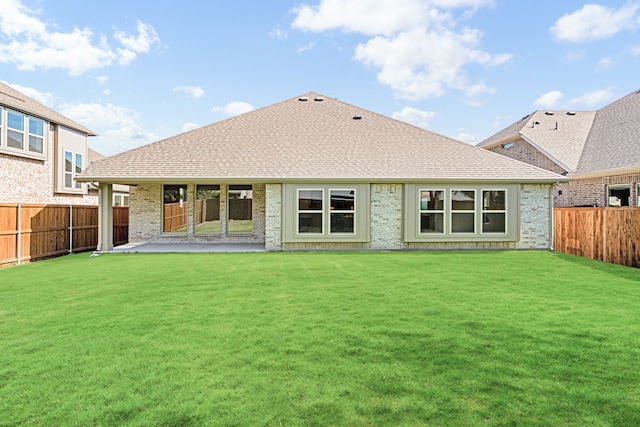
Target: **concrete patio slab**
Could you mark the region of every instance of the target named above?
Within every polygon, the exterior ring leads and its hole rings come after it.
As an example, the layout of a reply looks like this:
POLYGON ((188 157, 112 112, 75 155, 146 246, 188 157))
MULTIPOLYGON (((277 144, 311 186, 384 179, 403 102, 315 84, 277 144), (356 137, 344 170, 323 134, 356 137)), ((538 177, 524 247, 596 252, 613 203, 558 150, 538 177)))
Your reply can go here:
POLYGON ((265 244, 226 244, 204 243, 129 243, 114 248, 110 253, 164 253, 213 252, 265 252, 265 244))

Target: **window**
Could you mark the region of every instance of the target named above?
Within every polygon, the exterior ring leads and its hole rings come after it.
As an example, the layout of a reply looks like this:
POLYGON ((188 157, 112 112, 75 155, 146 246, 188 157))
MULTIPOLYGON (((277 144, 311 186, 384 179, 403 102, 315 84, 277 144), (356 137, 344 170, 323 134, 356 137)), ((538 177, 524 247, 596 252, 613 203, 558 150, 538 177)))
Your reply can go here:
POLYGON ((121 206, 125 207, 129 206, 129 196, 127 195, 118 194, 114 194, 114 206, 121 206))
POLYGON ((42 154, 44 149, 44 123, 42 120, 30 117, 29 117, 28 121, 29 125, 29 151, 42 154))
POLYGON ((451 233, 475 233, 475 190, 451 190, 451 233))
POLYGON ((298 219, 297 234, 312 234, 323 235, 327 229, 329 235, 340 234, 355 234, 355 189, 329 189, 327 193, 329 195, 328 203, 325 203, 325 189, 299 189, 297 199, 298 211, 297 215, 298 219))
POLYGON ((484 190, 482 193, 482 199, 483 203, 482 210, 482 233, 506 233, 506 191, 502 190, 484 190))
POLYGON ((7 111, 7 146, 13 148, 21 150, 25 149, 24 148, 24 126, 25 116, 19 113, 11 111, 7 111))
POLYGON ((44 154, 45 134, 44 129, 45 122, 37 118, 28 116, 22 113, 6 109, 0 107, 0 149, 6 150, 13 154, 25 154, 31 157, 43 158, 44 154))
POLYGON ((228 214, 227 233, 253 233, 252 206, 252 185, 230 185, 228 189, 228 214))
POLYGON ((75 176, 81 173, 83 168, 83 155, 80 153, 74 153, 70 151, 64 151, 64 187, 68 189, 82 189, 83 187, 82 182, 75 182, 75 176))
POLYGON ((501 146, 503 147, 501 148, 506 149, 510 148, 514 146, 514 142, 508 142, 510 143, 506 143, 501 146))
POLYGON ((369 238, 369 211, 368 207, 369 191, 369 186, 365 184, 355 185, 285 185, 284 189, 283 206, 284 241, 291 242, 319 242, 323 241, 342 242, 366 242, 369 238))
POLYGON ((323 234, 324 230, 323 225, 323 217, 324 205, 323 207, 324 191, 321 189, 310 190, 298 190, 298 215, 297 213, 298 223, 297 229, 299 234, 323 234))
POLYGON ((630 206, 631 190, 630 186, 627 185, 623 186, 608 186, 608 206, 630 206))
POLYGON ((420 198, 420 222, 419 233, 444 233, 444 190, 420 190, 419 196, 420 198))
POLYGON ((517 241, 519 232, 518 185, 510 185, 499 188, 493 187, 462 188, 455 186, 432 187, 413 184, 406 185, 404 233, 406 242, 423 242, 506 241, 517 241))
POLYGON ((163 233, 186 233, 188 228, 187 223, 188 214, 187 197, 187 185, 164 185, 163 222, 163 233))
POLYGON ((220 210, 220 185, 198 185, 196 189, 195 227, 195 232, 204 234, 211 233, 221 233, 220 210))

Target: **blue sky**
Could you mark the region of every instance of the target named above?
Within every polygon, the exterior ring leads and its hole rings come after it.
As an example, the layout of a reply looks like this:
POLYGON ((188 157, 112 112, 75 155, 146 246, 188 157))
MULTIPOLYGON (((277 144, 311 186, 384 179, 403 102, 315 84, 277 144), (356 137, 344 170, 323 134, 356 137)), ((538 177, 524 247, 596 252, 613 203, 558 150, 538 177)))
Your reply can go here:
POLYGON ((0 80, 101 134, 89 140, 92 148, 106 155, 110 155, 312 91, 421 126, 438 133, 475 144, 536 109, 595 110, 640 87, 640 1, 512 0, 371 0, 173 1, 137 2, 118 0, 95 2, 75 0, 0 0, 0 80))

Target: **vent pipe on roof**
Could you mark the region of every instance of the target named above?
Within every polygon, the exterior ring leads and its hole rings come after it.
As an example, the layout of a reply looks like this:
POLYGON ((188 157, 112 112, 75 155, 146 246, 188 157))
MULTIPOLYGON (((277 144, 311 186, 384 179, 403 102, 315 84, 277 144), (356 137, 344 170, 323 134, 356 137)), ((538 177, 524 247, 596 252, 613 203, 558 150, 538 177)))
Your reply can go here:
POLYGON ((572 116, 576 115, 576 112, 572 111, 568 111, 566 114, 570 116, 572 116))
POLYGON ((308 101, 308 97, 300 97, 298 100, 298 101, 303 102, 304 102, 308 101))
POLYGON ((314 101, 319 102, 324 101, 324 97, 318 97, 314 98, 314 101))
POLYGON ((353 118, 353 120, 361 120, 362 118, 362 117, 358 115, 354 115, 353 118))

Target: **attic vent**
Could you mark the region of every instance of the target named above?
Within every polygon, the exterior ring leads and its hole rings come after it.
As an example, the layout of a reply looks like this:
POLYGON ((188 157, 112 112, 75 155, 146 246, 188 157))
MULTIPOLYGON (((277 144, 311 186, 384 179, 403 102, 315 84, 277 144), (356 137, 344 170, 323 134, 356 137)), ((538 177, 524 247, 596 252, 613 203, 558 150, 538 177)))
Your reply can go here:
POLYGON ((553 113, 555 112, 550 111, 546 111, 545 114, 546 115, 550 116, 555 114, 553 113))
POLYGON ((303 102, 304 102, 308 101, 308 97, 300 97, 298 100, 298 101, 303 102))
POLYGON ((361 120, 362 118, 362 117, 358 115, 354 115, 353 118, 353 120, 361 120))
POLYGON ((576 112, 574 111, 568 111, 566 114, 570 116, 572 116, 576 115, 576 112))
POLYGON ((318 97, 314 98, 314 101, 319 102, 324 101, 324 97, 318 97))

